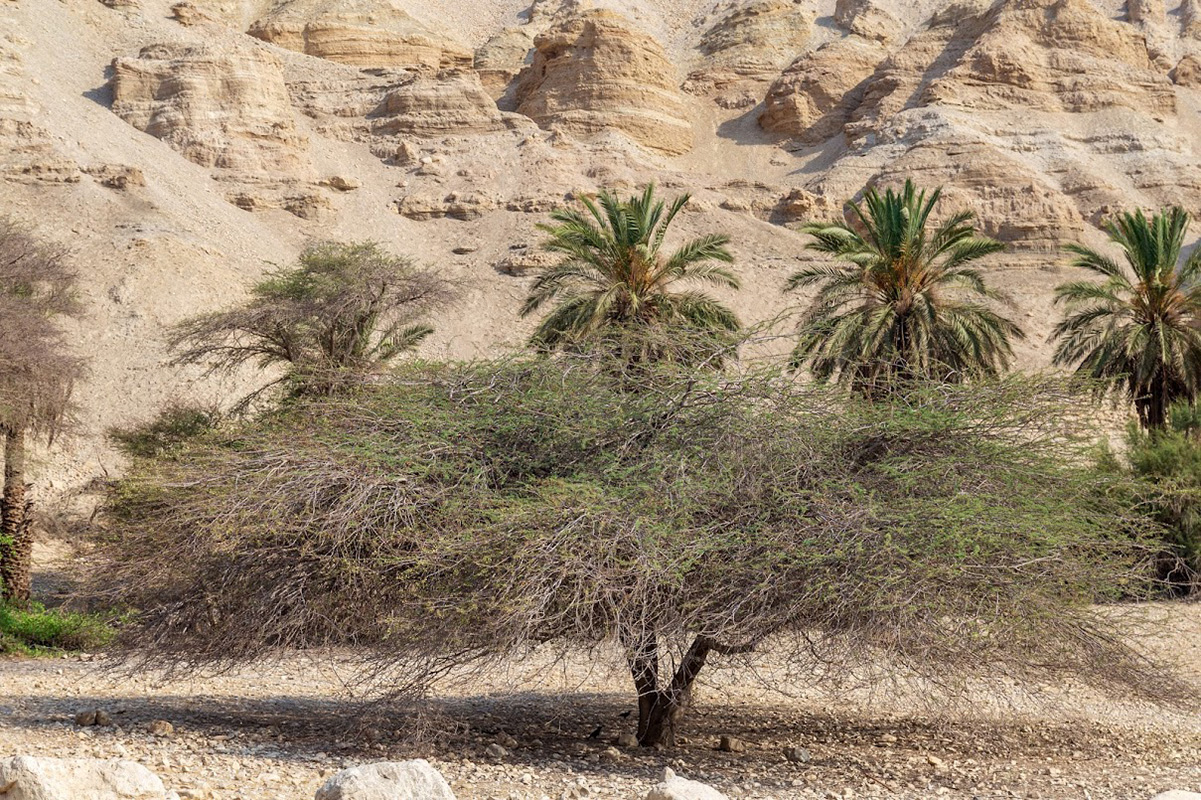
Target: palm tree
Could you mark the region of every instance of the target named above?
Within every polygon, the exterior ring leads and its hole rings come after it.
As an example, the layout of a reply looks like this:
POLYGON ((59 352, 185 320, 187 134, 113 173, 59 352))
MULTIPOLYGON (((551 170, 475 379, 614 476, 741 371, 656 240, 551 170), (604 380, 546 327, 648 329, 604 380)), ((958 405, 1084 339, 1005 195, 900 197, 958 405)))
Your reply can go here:
MULTIPOLYGON (((531 346, 543 351, 570 349, 596 337, 620 336, 633 331, 636 339, 650 331, 669 332, 647 351, 645 347, 633 357, 655 359, 674 354, 670 339, 693 338, 703 343, 704 358, 713 358, 741 324, 732 310, 697 287, 700 283, 738 290, 740 280, 724 265, 733 263, 728 236, 712 234, 693 239, 668 255, 662 249, 671 224, 691 198, 684 194, 667 205, 656 198, 653 184, 640 195, 624 201, 605 191, 595 200, 583 199, 584 210, 560 209, 552 213, 553 224, 538 226, 551 236, 543 247, 563 256, 561 262, 538 275, 521 311, 523 317, 534 313, 551 301, 558 301, 531 336, 531 346)), ((702 357, 695 349, 689 357, 702 357)))
POLYGON ((62 423, 70 414, 71 398, 75 383, 82 373, 83 363, 72 354, 68 339, 59 324, 59 318, 80 312, 74 295, 75 277, 68 264, 65 251, 36 240, 26 228, 9 219, 0 218, 0 432, 3 436, 4 481, 0 504, 0 602, 25 608, 31 600, 32 534, 26 468, 26 449, 30 436, 52 442, 62 423))
POLYGON ((786 292, 816 285, 821 287, 802 318, 791 364, 794 369, 807 367, 819 381, 835 380, 869 396, 878 396, 910 380, 960 381, 1002 373, 1012 361, 1011 339, 1024 337, 1020 328, 981 302, 996 297, 971 263, 1003 249, 1001 242, 975 234, 972 212, 958 212, 933 229, 930 219, 942 192, 918 192, 909 180, 901 192, 868 190, 862 204, 848 203, 851 221, 806 225, 803 230, 816 239, 808 248, 828 254, 847 264, 811 266, 792 275, 785 286, 786 292))
POLYGON ((1123 214, 1105 226, 1109 239, 1122 250, 1127 268, 1093 249, 1077 244, 1064 248, 1074 257, 1071 263, 1103 277, 1101 282, 1084 280, 1065 283, 1056 289, 1056 302, 1063 302, 1069 311, 1051 335, 1059 341, 1054 358, 1056 365, 1076 365, 1078 374, 1096 380, 1099 394, 1123 391, 1135 405, 1142 426, 1158 430, 1166 424, 1168 410, 1176 401, 1194 403, 1201 387, 1201 250, 1195 250, 1181 266, 1181 252, 1191 217, 1176 206, 1147 218, 1141 210, 1123 214))

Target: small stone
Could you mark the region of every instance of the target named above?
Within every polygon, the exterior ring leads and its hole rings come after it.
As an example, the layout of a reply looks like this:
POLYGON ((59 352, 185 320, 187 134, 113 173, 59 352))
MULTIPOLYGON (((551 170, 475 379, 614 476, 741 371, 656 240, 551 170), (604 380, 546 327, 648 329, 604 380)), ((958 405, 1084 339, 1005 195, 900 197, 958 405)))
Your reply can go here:
POLYGON ((790 762, 797 763, 808 763, 811 759, 811 753, 806 749, 801 747, 793 746, 785 749, 784 754, 785 758, 790 762))
POLYGON ((157 719, 149 723, 148 729, 151 734, 157 736, 169 736, 173 735, 175 730, 173 724, 167 720, 157 719))
POLYGON ((943 759, 933 755, 927 755, 926 759, 929 764, 935 767, 940 767, 945 765, 943 759))
POLYGON ((502 746, 496 743, 492 743, 484 750, 489 757, 496 759, 502 759, 508 756, 508 751, 502 746))
POLYGON ((322 181, 322 185, 344 192, 352 191, 361 188, 362 184, 358 179, 341 176, 334 176, 322 181))
POLYGON ((721 735, 717 749, 723 752, 734 753, 742 753, 746 751, 746 745, 739 739, 730 735, 721 735))

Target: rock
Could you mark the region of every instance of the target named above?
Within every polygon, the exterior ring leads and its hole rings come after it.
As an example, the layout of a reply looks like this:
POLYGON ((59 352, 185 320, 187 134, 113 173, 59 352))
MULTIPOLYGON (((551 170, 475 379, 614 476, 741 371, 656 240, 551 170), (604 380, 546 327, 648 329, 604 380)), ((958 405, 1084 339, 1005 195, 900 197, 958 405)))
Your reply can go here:
POLYGON ((132 187, 142 187, 147 185, 142 170, 136 167, 124 165, 105 165, 85 168, 84 172, 94 177, 101 185, 118 190, 126 190, 132 187))
MULTIPOLYGON (((688 89, 695 92, 700 88, 723 91, 734 85, 768 82, 775 79, 785 67, 795 60, 810 37, 814 15, 809 7, 793 0, 729 0, 716 11, 717 20, 703 35, 699 47, 705 57, 705 66, 689 75, 688 89)), ((730 94, 725 98, 724 107, 745 107, 739 95, 730 94)), ((758 101, 751 97, 749 105, 753 106, 758 101)))
POLYGON ((626 749, 637 748, 639 744, 637 737, 632 733, 624 732, 617 736, 614 743, 617 747, 626 749))
POLYGON ((807 143, 818 143, 843 133, 853 113, 865 95, 869 78, 874 74, 885 52, 878 44, 856 37, 849 38, 828 43, 798 59, 771 85, 764 102, 764 109, 759 118, 759 125, 767 131, 788 135, 807 143))
POLYGON ((448 218, 464 221, 474 220, 498 208, 497 200, 489 195, 452 193, 444 196, 437 196, 420 194, 407 196, 397 201, 396 207, 399 214, 405 217, 416 220, 426 220, 448 218))
POLYGON ((691 117, 679 88, 677 73, 659 42, 634 26, 628 18, 608 10, 596 9, 568 16, 536 39, 533 61, 520 75, 516 92, 518 112, 531 118, 542 127, 584 137, 609 130, 618 130, 647 148, 680 155, 693 147, 691 117))
POLYGON ((1201 59, 1193 55, 1185 55, 1178 63, 1170 74, 1171 78, 1176 85, 1192 88, 1201 87, 1201 59))
POLYGON ((175 730, 174 726, 170 721, 159 719, 149 723, 148 730, 152 735, 159 736, 170 736, 174 734, 175 730))
POLYGON ((397 4, 386 0, 277 0, 272 8, 249 27, 250 35, 284 48, 344 64, 365 67, 399 67, 429 71, 470 68, 473 61, 473 52, 446 33, 419 21, 397 4))
POLYGON ((784 756, 789 762, 798 763, 808 763, 811 759, 811 755, 809 751, 802 747, 792 746, 784 749, 784 756))
POLYGON ((850 33, 883 43, 893 40, 903 30, 903 25, 892 13, 882 6, 880 0, 837 0, 834 17, 835 21, 850 33))
POLYGON ((1201 793, 1197 793, 1188 791, 1176 790, 1166 792, 1155 795, 1151 800, 1201 800, 1201 793))
POLYGON ((1131 22, 1137 24, 1161 25, 1166 22, 1166 12, 1164 0, 1127 0, 1127 19, 1131 22))
POLYGON ((494 759, 502 759, 508 756, 508 752, 506 748, 496 743, 489 744, 485 750, 487 756, 494 759))
POLYGON ((685 779, 678 776, 670 769, 665 769, 663 781, 649 791, 643 800, 729 800, 726 796, 712 787, 702 783, 685 779))
POLYGON ((279 60, 257 47, 238 46, 163 44, 144 48, 136 58, 116 58, 112 64, 113 111, 132 126, 160 139, 192 161, 203 166, 263 172, 294 171, 308 166, 308 142, 295 128, 290 101, 279 60))
POLYGON ((17 756, 0 762, 0 787, 5 800, 169 800, 169 795, 160 779, 146 768, 130 761, 85 759, 64 759, 17 756))
POLYGON ((420 77, 388 94, 372 128, 375 133, 388 134, 408 134, 421 137, 486 133, 504 129, 503 118, 494 100, 484 89, 476 73, 469 71, 455 71, 420 77))
POLYGON ((359 766, 344 770, 334 775, 316 792, 315 800, 455 800, 455 796, 443 776, 426 761, 419 759, 405 762, 382 762, 359 766))
POLYGON ((358 179, 337 175, 320 181, 320 185, 344 192, 353 191, 361 188, 362 184, 358 179))
POLYGON ((737 753, 742 753, 746 751, 746 744, 739 739, 730 735, 721 735, 717 749, 722 752, 737 753))
MULTIPOLYGON (((494 36, 475 52, 474 67, 484 88, 493 99, 500 102, 509 95, 515 80, 525 67, 534 48, 535 34, 530 25, 507 28, 494 36)), ((514 106, 505 110, 516 110, 514 106)))
POLYGON ((1201 39, 1201 0, 1183 0, 1179 12, 1183 36, 1194 39, 1201 39))
POLYGON ((537 249, 524 248, 514 251, 496 265, 497 271, 510 276, 521 277, 549 268, 559 263, 562 259, 560 255, 537 249))

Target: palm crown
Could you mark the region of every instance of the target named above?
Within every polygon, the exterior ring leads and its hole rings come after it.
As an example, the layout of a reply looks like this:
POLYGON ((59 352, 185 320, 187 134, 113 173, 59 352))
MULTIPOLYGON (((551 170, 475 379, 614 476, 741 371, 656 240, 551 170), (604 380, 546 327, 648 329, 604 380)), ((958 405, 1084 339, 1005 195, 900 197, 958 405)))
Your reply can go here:
POLYGON ((695 334, 716 344, 741 326, 732 310, 697 287, 704 284, 735 289, 741 284, 725 265, 732 263, 728 236, 713 234, 694 239, 667 255, 663 248, 670 226, 691 197, 685 194, 668 205, 656 198, 652 184, 642 194, 623 201, 605 191, 595 200, 583 199, 584 210, 561 209, 552 213, 553 224, 538 226, 550 236, 543 247, 564 257, 561 262, 538 275, 522 308, 523 317, 532 314, 551 301, 558 301, 530 338, 533 346, 544 351, 572 347, 595 335, 615 334, 620 328, 662 326, 686 335, 695 334))
POLYGON ((829 254, 846 264, 810 266, 789 277, 785 292, 816 285, 820 287, 802 319, 792 359, 793 368, 808 367, 818 380, 836 379, 869 396, 884 392, 897 383, 917 379, 933 379, 956 382, 1003 372, 1012 360, 1011 338, 1023 338, 1022 330, 982 302, 995 296, 971 263, 1003 249, 1002 243, 976 234, 971 212, 959 212, 932 229, 930 218, 941 196, 941 189, 928 195, 907 181, 901 192, 868 190, 862 204, 849 203, 851 221, 808 225, 802 230, 816 239, 808 248, 829 254))
POLYGON ((1123 391, 1133 401, 1143 426, 1156 428, 1164 426, 1170 405, 1178 401, 1195 401, 1201 381, 1201 251, 1196 251, 1180 266, 1181 253, 1190 218, 1184 210, 1173 207, 1148 219, 1141 210, 1123 214, 1105 226, 1110 240, 1122 250, 1127 268, 1101 253, 1078 244, 1065 248, 1074 257, 1071 265, 1087 269, 1104 279, 1099 282, 1083 280, 1065 283, 1056 289, 1056 301, 1066 304, 1069 312, 1051 336, 1058 341, 1054 361, 1060 365, 1077 365, 1077 373, 1098 380, 1098 392, 1123 391))

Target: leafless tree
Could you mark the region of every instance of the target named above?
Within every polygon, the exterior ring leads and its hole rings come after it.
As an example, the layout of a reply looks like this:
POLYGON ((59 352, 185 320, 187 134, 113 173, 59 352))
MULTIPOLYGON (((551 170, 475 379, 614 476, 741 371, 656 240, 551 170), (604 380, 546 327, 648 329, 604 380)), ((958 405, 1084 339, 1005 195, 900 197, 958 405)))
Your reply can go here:
POLYGON ((82 361, 74 355, 58 323, 61 316, 79 313, 74 293, 75 275, 69 267, 65 250, 38 241, 26 228, 11 220, 0 218, 0 425, 4 433, 4 485, 0 516, 0 599, 21 607, 30 601, 32 537, 29 500, 25 476, 27 440, 31 435, 53 440, 69 412, 73 388, 83 369, 82 361))

